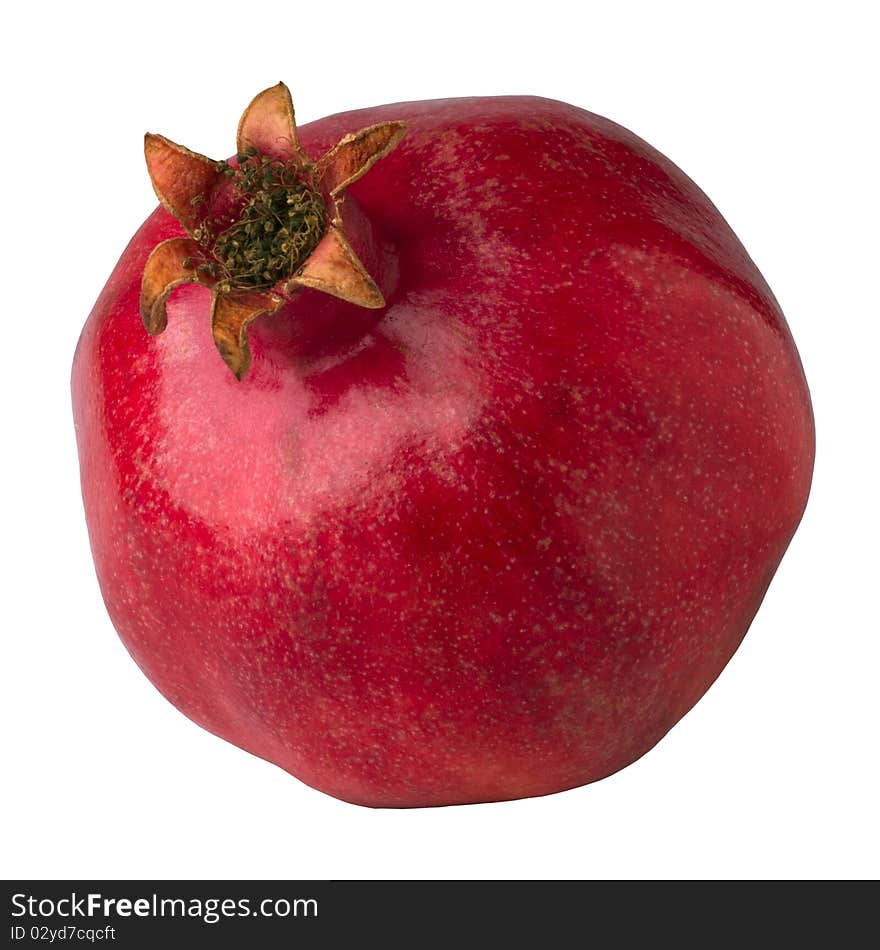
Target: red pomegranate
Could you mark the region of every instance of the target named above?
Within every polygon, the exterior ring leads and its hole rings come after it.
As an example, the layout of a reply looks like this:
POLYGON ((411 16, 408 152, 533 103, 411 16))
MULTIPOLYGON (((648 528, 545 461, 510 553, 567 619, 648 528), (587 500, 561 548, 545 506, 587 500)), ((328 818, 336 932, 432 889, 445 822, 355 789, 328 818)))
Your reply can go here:
POLYGON ((98 577, 111 619, 132 656, 163 695, 196 723, 334 796, 372 806, 442 805, 542 795, 601 779, 644 754, 696 703, 732 656, 752 620, 805 508, 812 471, 814 436, 809 394, 797 353, 779 305, 742 246, 705 195, 667 159, 620 126, 567 104, 529 97, 481 98, 399 104, 333 116, 296 130, 288 90, 282 84, 259 95, 241 118, 237 160, 216 163, 157 136, 146 137, 148 167, 162 203, 130 242, 86 323, 74 361, 72 386, 84 501, 98 577))

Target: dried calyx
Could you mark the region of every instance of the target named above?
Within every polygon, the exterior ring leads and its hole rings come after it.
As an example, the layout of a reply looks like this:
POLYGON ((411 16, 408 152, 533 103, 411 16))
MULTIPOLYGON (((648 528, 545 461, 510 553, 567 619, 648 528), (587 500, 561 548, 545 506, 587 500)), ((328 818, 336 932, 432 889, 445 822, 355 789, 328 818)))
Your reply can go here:
POLYGON ((145 136, 145 156, 154 188, 164 207, 177 217, 189 236, 167 240, 155 247, 144 269, 140 307, 147 332, 157 334, 166 328, 166 302, 173 289, 184 282, 196 282, 212 288, 211 322, 214 341, 228 366, 240 380, 251 363, 246 329, 257 316, 277 310, 304 286, 316 289, 364 307, 377 308, 385 305, 382 293, 353 250, 346 234, 344 219, 345 189, 396 146, 407 129, 403 122, 385 122, 346 136, 316 163, 299 146, 290 93, 282 83, 259 94, 244 113, 238 128, 238 155, 235 164, 213 161, 157 135, 145 136))

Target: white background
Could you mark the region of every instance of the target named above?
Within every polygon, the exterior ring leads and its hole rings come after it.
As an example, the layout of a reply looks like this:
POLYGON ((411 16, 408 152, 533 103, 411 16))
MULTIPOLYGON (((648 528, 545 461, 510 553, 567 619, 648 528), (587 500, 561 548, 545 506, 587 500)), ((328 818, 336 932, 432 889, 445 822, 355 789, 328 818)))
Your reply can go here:
POLYGON ((2 720, 4 735, 0 872, 4 877, 403 878, 874 877, 878 875, 878 745, 877 488, 878 242, 876 51, 866 3, 571 3, 387 3, 178 3, 14 5, 5 14, 3 45, 3 386, 3 549, 2 720), (281 79, 292 88, 300 122, 354 107, 419 98, 529 93, 567 100, 628 126, 672 158, 712 197, 763 271, 788 316, 814 396, 818 435, 817 468, 808 512, 745 643, 706 698, 645 758, 604 782, 541 800, 429 810, 380 811, 339 803, 197 728, 162 699, 130 660, 107 619, 94 575, 81 505, 69 393, 69 368, 80 327, 127 240, 155 203, 143 164, 142 134, 152 129, 218 158, 230 153, 239 113, 256 92, 281 79))

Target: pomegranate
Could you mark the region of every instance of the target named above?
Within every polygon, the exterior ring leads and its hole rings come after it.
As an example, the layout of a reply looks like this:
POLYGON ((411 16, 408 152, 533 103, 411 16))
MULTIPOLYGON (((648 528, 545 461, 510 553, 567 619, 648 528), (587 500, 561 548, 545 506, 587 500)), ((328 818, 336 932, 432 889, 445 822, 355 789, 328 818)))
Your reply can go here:
POLYGON ((707 197, 665 157, 614 123, 562 102, 515 96, 406 103, 332 116, 297 130, 288 91, 280 84, 258 95, 241 118, 236 159, 217 163, 153 134, 145 139, 148 167, 161 204, 134 236, 86 322, 74 360, 72 386, 85 509, 98 578, 112 622, 136 662, 166 698, 201 726, 338 798, 365 805, 405 807, 511 799, 555 792, 606 777, 648 751, 704 694, 743 639, 804 510, 811 480, 815 436, 807 384, 781 309, 745 250, 707 197))

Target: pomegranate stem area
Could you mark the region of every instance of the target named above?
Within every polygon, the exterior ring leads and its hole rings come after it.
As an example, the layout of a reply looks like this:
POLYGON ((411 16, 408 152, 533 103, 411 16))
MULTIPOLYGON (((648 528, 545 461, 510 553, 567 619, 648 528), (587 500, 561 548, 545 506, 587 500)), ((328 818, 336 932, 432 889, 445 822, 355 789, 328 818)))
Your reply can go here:
MULTIPOLYGON (((292 163, 273 160, 253 149, 238 156, 238 168, 226 162, 218 163, 218 171, 231 180, 233 195, 226 212, 213 217, 207 214, 192 236, 211 254, 211 259, 199 262, 189 258, 184 264, 219 280, 218 291, 267 289, 279 281, 291 277, 314 250, 324 232, 327 215, 325 202, 318 191, 302 181, 299 169, 292 163)), ((194 205, 204 205, 207 199, 199 193, 192 200, 194 205)))

